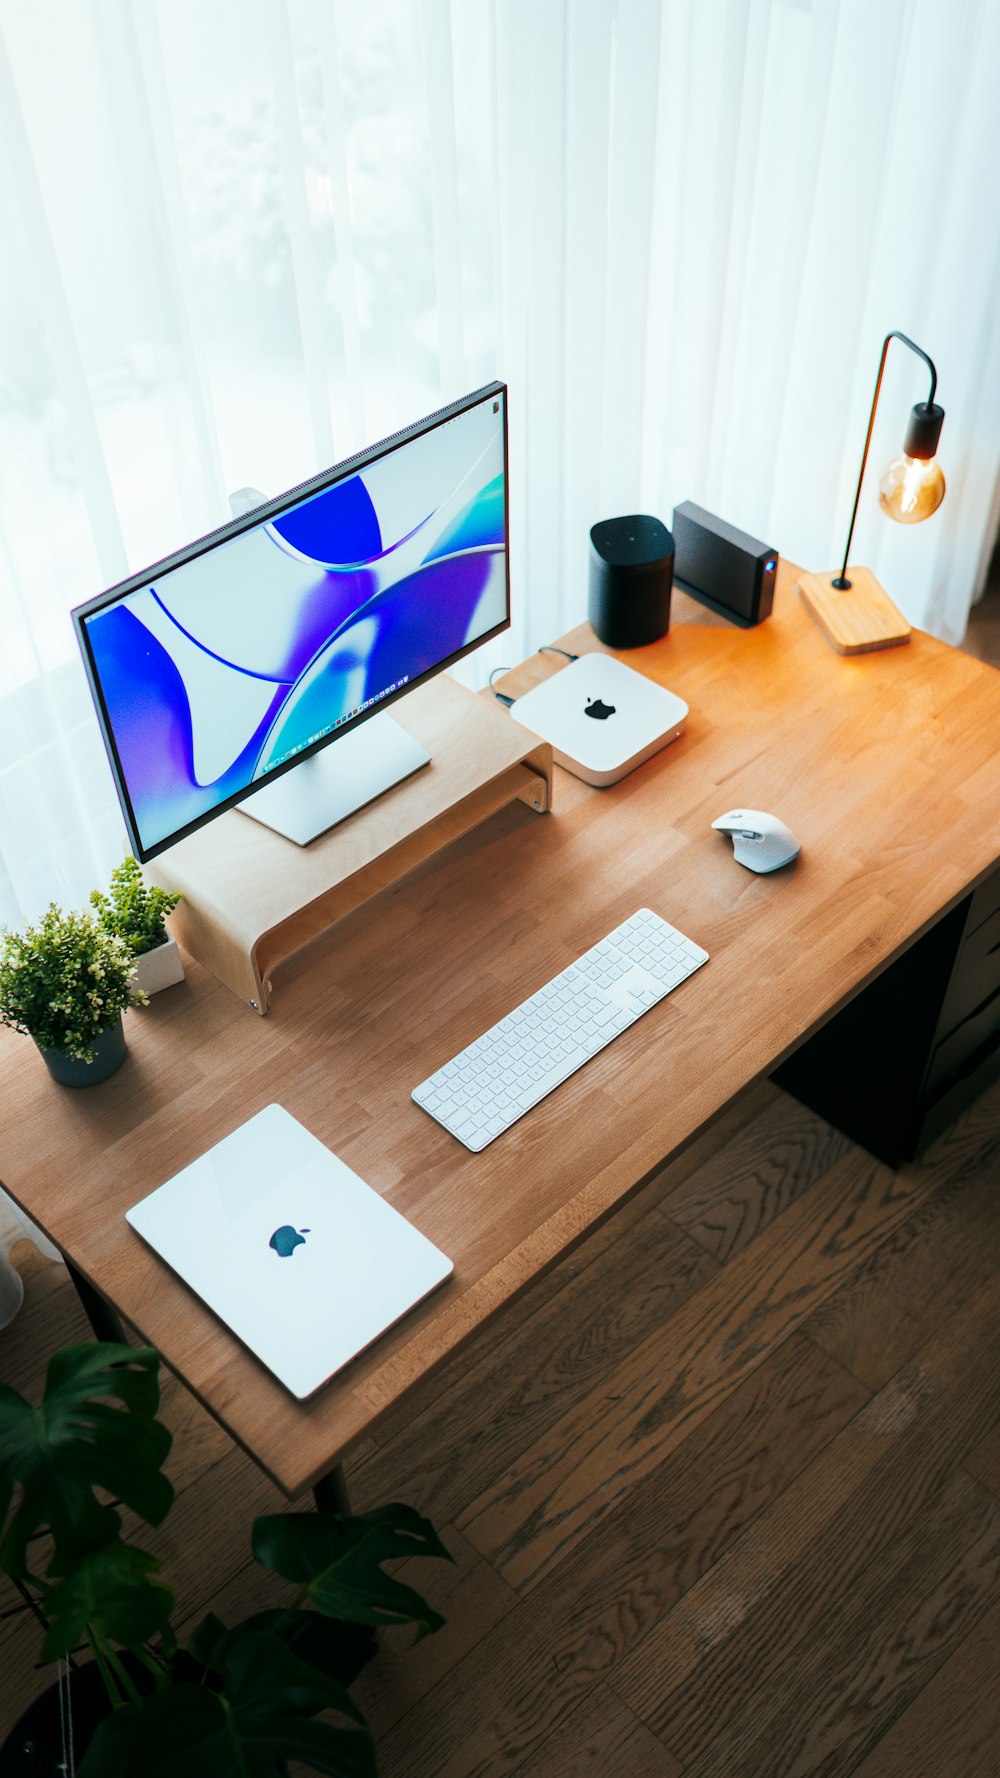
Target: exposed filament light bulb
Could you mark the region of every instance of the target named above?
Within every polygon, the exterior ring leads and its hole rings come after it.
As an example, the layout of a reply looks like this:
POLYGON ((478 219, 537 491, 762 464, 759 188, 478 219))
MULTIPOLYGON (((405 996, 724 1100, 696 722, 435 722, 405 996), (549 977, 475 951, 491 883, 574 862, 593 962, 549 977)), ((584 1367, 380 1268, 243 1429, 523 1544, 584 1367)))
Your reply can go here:
POLYGON ((925 459, 913 457, 903 451, 888 464, 879 481, 878 493, 881 509, 894 521, 905 524, 917 523, 931 516, 942 503, 946 490, 945 477, 935 458, 925 459))

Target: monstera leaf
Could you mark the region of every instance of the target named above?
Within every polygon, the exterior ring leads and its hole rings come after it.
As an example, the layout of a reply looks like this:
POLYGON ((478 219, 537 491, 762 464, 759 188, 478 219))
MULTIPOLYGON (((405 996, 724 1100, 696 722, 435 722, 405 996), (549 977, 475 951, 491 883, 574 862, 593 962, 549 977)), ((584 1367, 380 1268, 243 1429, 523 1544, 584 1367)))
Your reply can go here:
POLYGON ((88 1629, 133 1651, 158 1634, 168 1649, 174 1642, 169 1619, 175 1597, 168 1587, 149 1578, 161 1566, 156 1558, 116 1538, 96 1550, 87 1552, 74 1563, 70 1573, 45 1595, 45 1614, 50 1624, 43 1647, 43 1659, 52 1660, 69 1653, 86 1638, 88 1629))
POLYGON ((452 1559, 429 1521, 405 1504, 394 1503, 369 1513, 348 1517, 325 1513, 276 1515, 254 1521, 252 1545, 256 1560, 287 1578, 303 1585, 315 1609, 328 1616, 359 1624, 417 1623, 419 1637, 439 1628, 444 1621, 414 1589, 382 1572, 381 1563, 421 1554, 452 1559))
POLYGON ((35 1409, 14 1390, 0 1384, 0 1526, 6 1522, 16 1484, 23 1494, 0 1543, 0 1564, 14 1576, 26 1576, 26 1542, 35 1532, 49 1528, 55 1543, 48 1573, 62 1575, 78 1556, 107 1542, 118 1533, 119 1514, 94 1496, 97 1487, 122 1501, 149 1524, 160 1524, 172 1505, 173 1488, 159 1470, 172 1444, 168 1430, 154 1418, 158 1404, 157 1357, 152 1349, 91 1342, 61 1349, 49 1362, 43 1403, 35 1409))
MULTIPOLYGON (((312 1610, 294 1608, 275 1608, 255 1613, 241 1621, 240 1629, 248 1631, 252 1629, 273 1634, 300 1658, 346 1688, 352 1685, 365 1666, 379 1651, 374 1627, 358 1623, 345 1623, 312 1610)), ((186 1645, 190 1655, 203 1665, 218 1670, 219 1654, 228 1631, 214 1614, 208 1614, 186 1645)))
POLYGON ((156 1418, 158 1361, 153 1350, 91 1343, 58 1351, 49 1365, 43 1402, 36 1410, 8 1387, 0 1388, 0 1565, 18 1577, 28 1576, 26 1543, 36 1532, 50 1531, 53 1548, 42 1585, 48 1628, 44 1652, 51 1660, 89 1638, 113 1703, 77 1769, 81 1778, 276 1778, 292 1761, 337 1778, 375 1778, 374 1752, 368 1727, 346 1689, 376 1650, 374 1625, 415 1622, 422 1636, 444 1621, 413 1588, 383 1573, 382 1563, 416 1554, 451 1558, 428 1520, 403 1504, 358 1516, 291 1514, 259 1519, 253 1529, 256 1560, 301 1585, 300 1595, 289 1608, 258 1613, 231 1630, 210 1614, 184 1649, 178 1651, 169 1620, 173 1594, 156 1579, 158 1560, 123 1541, 114 1499, 154 1526, 165 1518, 174 1493, 161 1468, 172 1440, 156 1418))
POLYGON ((300 1760, 318 1771, 342 1778, 377 1778, 372 1740, 359 1710, 341 1686, 301 1660, 275 1636, 242 1627, 226 1633, 220 1624, 215 1649, 223 1689, 220 1693, 194 1684, 176 1684, 144 1701, 140 1707, 125 1706, 103 1722, 78 1769, 79 1778, 195 1778, 275 1778, 289 1760, 300 1760), (356 1726, 342 1727, 312 1718, 326 1709, 350 1718, 356 1726))

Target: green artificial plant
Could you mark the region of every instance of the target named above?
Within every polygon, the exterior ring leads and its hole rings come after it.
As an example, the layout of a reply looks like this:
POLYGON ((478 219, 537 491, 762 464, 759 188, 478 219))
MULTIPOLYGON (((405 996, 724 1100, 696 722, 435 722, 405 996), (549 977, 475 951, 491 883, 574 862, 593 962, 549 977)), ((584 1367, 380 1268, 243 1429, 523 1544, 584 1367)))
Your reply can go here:
POLYGON ((421 1636, 444 1622, 414 1589, 382 1572, 384 1561, 417 1554, 451 1559, 430 1523, 410 1507, 395 1503, 366 1514, 298 1513, 259 1517, 252 1529, 252 1549, 258 1563, 299 1585, 294 1602, 227 1626, 210 1613, 181 1647, 171 1626, 172 1592, 158 1577, 159 1561, 121 1536, 120 1503, 149 1525, 161 1524, 172 1506, 173 1488, 161 1469, 172 1439, 156 1415, 159 1401, 158 1358, 150 1348, 88 1343, 61 1349, 49 1362, 43 1401, 37 1410, 12 1389, 0 1384, 0 1567, 37 1597, 47 1628, 41 1655, 52 1661, 88 1644, 107 1688, 108 1710, 76 1770, 80 1778, 276 1778, 292 1759, 338 1778, 376 1778, 372 1735, 347 1688, 377 1649, 373 1630, 380 1624, 415 1623, 421 1636), (44 1530, 48 1555, 43 1574, 29 1570, 30 1547, 44 1530), (331 1711, 338 1720, 316 1720, 331 1711))
POLYGON ((62 1052, 67 1056, 89 1061, 94 1038, 132 1004, 144 1004, 147 996, 135 985, 135 959, 127 943, 84 910, 65 913, 53 902, 36 924, 29 924, 22 933, 0 927, 0 1022, 33 1037, 40 1048, 62 1052))
POLYGON ((102 926, 124 940, 135 958, 161 945, 168 937, 165 921, 181 899, 180 893, 168 891, 157 885, 147 885, 137 860, 130 855, 112 871, 107 893, 97 890, 91 892, 90 901, 102 926))

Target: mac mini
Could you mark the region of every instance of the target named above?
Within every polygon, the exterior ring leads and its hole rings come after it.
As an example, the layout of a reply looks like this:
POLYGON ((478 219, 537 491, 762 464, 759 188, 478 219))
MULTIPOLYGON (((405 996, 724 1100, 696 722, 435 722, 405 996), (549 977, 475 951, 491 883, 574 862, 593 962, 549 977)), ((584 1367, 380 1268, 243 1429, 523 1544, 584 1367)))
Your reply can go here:
POLYGON ((619 780, 683 734, 689 706, 679 697, 610 655, 597 652, 582 655, 511 704, 510 715, 521 725, 552 745, 555 761, 577 777, 602 788, 619 780))

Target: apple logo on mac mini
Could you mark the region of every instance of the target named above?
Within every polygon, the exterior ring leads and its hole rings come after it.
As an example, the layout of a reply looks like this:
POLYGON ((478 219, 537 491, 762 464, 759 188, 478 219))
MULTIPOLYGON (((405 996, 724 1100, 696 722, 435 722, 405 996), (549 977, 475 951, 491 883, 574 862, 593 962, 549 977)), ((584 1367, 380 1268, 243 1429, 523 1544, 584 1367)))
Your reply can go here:
MULTIPOLYGON (((653 678, 606 653, 582 653, 530 689, 510 706, 509 717, 552 746, 553 760, 588 783, 609 787, 681 735, 688 715, 687 703, 653 678)), ((658 664, 659 654, 648 656, 651 668, 658 664)))
POLYGON ((291 1256, 298 1245, 305 1245, 304 1236, 310 1232, 308 1228, 298 1231, 290 1225, 286 1224, 275 1230, 270 1239, 268 1245, 283 1259, 291 1256))

